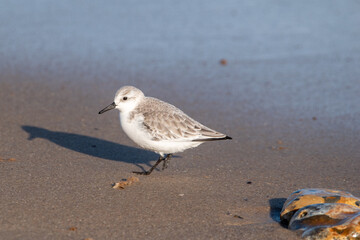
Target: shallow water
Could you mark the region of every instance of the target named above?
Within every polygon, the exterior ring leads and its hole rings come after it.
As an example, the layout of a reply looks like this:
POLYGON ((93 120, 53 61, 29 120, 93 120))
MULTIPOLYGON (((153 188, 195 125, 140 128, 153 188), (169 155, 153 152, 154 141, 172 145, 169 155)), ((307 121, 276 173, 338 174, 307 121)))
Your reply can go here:
POLYGON ((235 113, 234 118, 256 111, 265 112, 274 116, 309 119, 315 116, 337 118, 352 128, 360 114, 359 100, 360 82, 360 29, 359 1, 316 1, 273 1, 199 1, 195 3, 191 1, 159 1, 155 2, 141 1, 93 1, 89 3, 85 1, 2 1, 0 12, 0 70, 2 79, 15 75, 27 81, 38 79, 51 82, 79 83, 83 85, 95 83, 113 95, 114 89, 126 84, 138 85, 146 94, 159 97, 165 100, 174 99, 173 103, 189 105, 200 100, 199 105, 208 104, 221 109, 225 116, 229 109, 235 113), (227 60, 226 66, 218 62, 223 58, 227 60), (350 121, 342 121, 343 117, 349 117, 350 121))

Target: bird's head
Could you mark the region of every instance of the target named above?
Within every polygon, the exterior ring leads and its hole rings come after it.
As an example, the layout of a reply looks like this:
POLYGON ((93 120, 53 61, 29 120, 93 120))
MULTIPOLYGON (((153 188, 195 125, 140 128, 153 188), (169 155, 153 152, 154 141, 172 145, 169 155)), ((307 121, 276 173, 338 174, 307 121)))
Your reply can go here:
POLYGON ((124 86, 117 91, 114 100, 115 101, 100 111, 99 114, 101 114, 105 112, 116 108, 117 109, 121 112, 128 112, 133 110, 145 96, 144 95, 142 91, 134 87, 130 86, 124 86))

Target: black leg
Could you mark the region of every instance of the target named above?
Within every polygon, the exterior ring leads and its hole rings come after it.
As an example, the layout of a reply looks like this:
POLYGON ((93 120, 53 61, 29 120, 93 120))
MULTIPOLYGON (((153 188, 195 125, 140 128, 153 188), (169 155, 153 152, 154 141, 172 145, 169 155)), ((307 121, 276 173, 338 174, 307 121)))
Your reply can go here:
POLYGON ((168 154, 164 160, 163 161, 163 165, 162 170, 163 170, 167 168, 170 160, 172 156, 172 154, 168 154))
POLYGON ((152 166, 150 170, 143 172, 139 172, 133 171, 133 173, 143 175, 150 175, 155 168, 162 162, 160 161, 162 161, 166 160, 161 156, 160 156, 156 163, 152 166))

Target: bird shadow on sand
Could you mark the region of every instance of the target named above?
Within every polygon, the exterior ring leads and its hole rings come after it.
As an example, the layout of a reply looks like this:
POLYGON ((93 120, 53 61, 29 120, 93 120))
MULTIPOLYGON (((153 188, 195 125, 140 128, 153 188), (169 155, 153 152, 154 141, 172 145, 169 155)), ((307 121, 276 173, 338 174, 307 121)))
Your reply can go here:
POLYGON ((113 142, 108 141, 93 137, 78 134, 62 132, 53 131, 43 128, 32 126, 26 126, 26 125, 21 128, 29 134, 28 140, 32 140, 38 138, 46 139, 60 146, 77 152, 104 159, 129 163, 136 165, 144 171, 145 169, 139 164, 146 164, 147 166, 151 166, 150 162, 158 159, 159 155, 153 152, 141 149, 123 145, 113 142))
POLYGON ((270 216, 274 221, 279 223, 282 227, 286 228, 287 227, 284 222, 281 221, 280 216, 281 211, 284 204, 286 200, 286 198, 271 198, 273 199, 269 199, 270 211, 270 216))

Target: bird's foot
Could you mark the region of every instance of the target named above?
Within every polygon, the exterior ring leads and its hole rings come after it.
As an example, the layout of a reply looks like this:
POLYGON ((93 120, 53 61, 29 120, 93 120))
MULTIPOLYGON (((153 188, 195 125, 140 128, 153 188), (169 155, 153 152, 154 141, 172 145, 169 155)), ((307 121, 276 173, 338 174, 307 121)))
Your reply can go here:
POLYGON ((162 170, 166 170, 164 169, 168 168, 169 160, 168 159, 164 159, 163 162, 162 170))
POLYGON ((173 154, 168 154, 164 159, 161 155, 155 164, 153 165, 149 171, 137 172, 139 171, 133 171, 133 173, 141 175, 150 175, 155 168, 162 162, 160 161, 163 161, 163 165, 162 170, 166 169, 168 166, 169 160, 171 159, 172 155, 173 154))
POLYGON ((162 170, 164 170, 168 167, 170 160, 172 156, 172 154, 168 154, 165 158, 164 160, 163 158, 163 163, 162 170))
POLYGON ((139 171, 133 171, 133 173, 140 175, 150 175, 151 172, 149 171, 137 172, 139 171))

